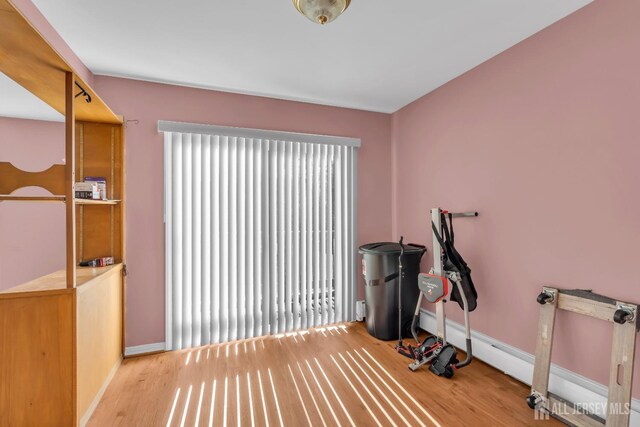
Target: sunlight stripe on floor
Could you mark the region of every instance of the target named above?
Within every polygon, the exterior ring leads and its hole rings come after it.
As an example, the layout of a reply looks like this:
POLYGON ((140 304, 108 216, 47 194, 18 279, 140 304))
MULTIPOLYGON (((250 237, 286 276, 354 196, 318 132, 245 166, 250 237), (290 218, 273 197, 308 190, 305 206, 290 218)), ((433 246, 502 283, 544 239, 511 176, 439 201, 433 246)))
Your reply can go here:
POLYGON ((302 397, 301 393, 294 375, 290 365, 288 363, 288 368, 295 387, 300 400, 301 404, 310 427, 312 427, 312 423, 308 412, 303 398, 302 397))
POLYGON ((311 373, 314 380, 320 390, 323 397, 329 408, 338 427, 342 426, 341 425, 326 395, 311 366, 308 361, 306 361, 308 368, 311 373))
POLYGON ((346 359, 339 352, 338 355, 343 361, 347 367, 352 373, 363 388, 373 401, 383 413, 388 420, 394 427, 398 427, 394 420, 390 416, 387 412, 382 405, 360 378, 350 365, 346 359))
POLYGON ((249 399, 249 407, 251 418, 251 426, 254 427, 255 425, 254 412, 252 394, 250 376, 249 372, 247 372, 247 383, 249 399))
POLYGON ((318 362, 317 358, 314 358, 314 359, 320 370, 322 374, 329 386, 344 412, 347 417, 349 420, 352 427, 355 427, 355 424, 349 413, 345 407, 343 403, 341 398, 338 395, 319 362, 318 362))
POLYGON ((212 387, 212 392, 211 405, 209 419, 209 427, 213 427, 213 423, 215 408, 215 402, 216 392, 217 380, 214 380, 212 387))
POLYGON ((355 365, 365 376, 378 392, 380 396, 384 398, 388 404, 405 423, 409 427, 412 425, 409 422, 400 411, 382 391, 373 379, 369 375, 360 365, 352 355, 346 350, 347 355, 352 359, 355 365))
POLYGON ((172 421, 179 397, 181 390, 182 389, 178 388, 174 399, 170 413, 166 426, 170 427, 172 421))
POLYGON ((186 401, 181 420, 180 427, 184 427, 186 419, 186 417, 189 407, 192 390, 193 386, 191 385, 190 384, 189 388, 186 401))
POLYGON ((265 398, 262 381, 261 378, 261 374, 259 370, 257 373, 258 375, 259 385, 261 396, 262 403, 264 414, 266 427, 269 427, 269 421, 265 398))
POLYGON ((198 403, 197 411, 194 426, 197 427, 199 426, 199 421, 201 413, 202 403, 204 392, 205 383, 203 380, 201 387, 198 403))
POLYGON ((427 411, 400 385, 396 379, 392 377, 386 369, 382 367, 382 366, 363 346, 362 351, 367 354, 368 357, 393 381, 400 389, 419 409, 438 427, 442 427, 439 422, 435 420, 431 414, 427 411))
POLYGON ((365 407, 367 411, 371 416, 379 427, 382 427, 382 425, 378 419, 369 406, 358 391, 339 364, 336 360, 332 354, 330 356, 334 363, 338 368, 349 385, 365 407))
POLYGON ((422 420, 415 414, 415 411, 411 410, 407 404, 397 394, 377 372, 371 366, 358 352, 357 350, 353 350, 358 356, 374 374, 380 381, 393 395, 403 406, 409 414, 411 414, 421 427, 425 427, 426 426, 422 420))
POLYGON ((224 399, 223 404, 224 402, 223 409, 223 427, 227 427, 227 418, 228 398, 228 377, 225 377, 224 390, 224 399))
POLYGON ((281 427, 284 427, 284 422, 283 424, 282 416, 278 400, 273 379, 270 368, 268 368, 268 372, 270 380, 275 401, 281 427))
POLYGON ((325 421, 321 411, 308 382, 301 367, 299 362, 297 362, 298 367, 301 375, 314 404, 315 407, 319 415, 321 420, 324 427, 328 427, 325 421))
POLYGON ((239 374, 237 374, 236 377, 236 396, 237 416, 237 423, 238 427, 242 426, 241 425, 241 410, 240 391, 239 374))

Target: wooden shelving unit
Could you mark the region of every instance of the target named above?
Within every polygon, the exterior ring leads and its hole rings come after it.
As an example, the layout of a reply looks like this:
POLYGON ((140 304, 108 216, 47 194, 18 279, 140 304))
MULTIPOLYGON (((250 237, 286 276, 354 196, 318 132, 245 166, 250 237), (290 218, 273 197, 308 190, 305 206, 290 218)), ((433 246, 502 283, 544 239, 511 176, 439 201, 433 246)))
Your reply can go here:
POLYGON ((79 199, 75 199, 74 202, 78 205, 116 205, 122 201, 119 200, 101 200, 79 199))
POLYGON ((65 202, 66 199, 65 196, 20 196, 4 195, 0 195, 0 201, 18 201, 41 202, 65 202))
MULTIPOLYGON (((2 72, 48 104, 62 114, 66 115, 66 105, 64 96, 61 96, 65 85, 65 72, 73 71, 72 67, 49 44, 13 4, 10 0, 0 0, 0 58, 11 58, 2 63, 2 72)), ((75 119, 80 120, 102 123, 118 124, 122 122, 91 87, 77 75, 74 80, 85 89, 92 99, 91 103, 77 103, 75 110, 75 119)))
POLYGON ((112 256, 120 263, 123 258, 123 230, 124 162, 124 149, 121 125, 117 125, 87 122, 77 122, 75 129, 75 150, 77 159, 75 167, 75 176, 77 181, 83 181, 86 176, 99 176, 107 179, 107 201, 95 200, 75 199, 76 211, 76 253, 78 261, 88 260, 104 256, 112 256))
POLYGON ((40 202, 63 202, 66 209, 66 224, 51 224, 66 229, 66 268, 7 290, 0 292, 0 359, 3 374, 0 383, 0 425, 84 425, 122 359, 124 347, 125 243, 125 168, 123 119, 113 113, 98 95, 48 43, 9 0, 0 1, 0 70, 65 116, 65 165, 53 165, 43 172, 26 172, 6 162, 0 162, 0 203, 31 202, 36 210, 40 202), (88 176, 106 177, 108 201, 75 199, 74 184, 88 176), (116 265, 99 268, 79 268, 80 261, 105 256, 115 257, 116 265), (41 187, 51 194, 46 196, 21 196, 12 194, 18 189, 32 186, 41 187), (77 96, 81 89, 91 97, 77 96))
MULTIPOLYGON (((22 201, 45 202, 65 202, 67 197, 63 196, 22 196, 4 195, 0 195, 0 201, 22 201)), ((104 200, 82 199, 74 199, 74 203, 77 205, 116 205, 122 202, 120 200, 104 200)))

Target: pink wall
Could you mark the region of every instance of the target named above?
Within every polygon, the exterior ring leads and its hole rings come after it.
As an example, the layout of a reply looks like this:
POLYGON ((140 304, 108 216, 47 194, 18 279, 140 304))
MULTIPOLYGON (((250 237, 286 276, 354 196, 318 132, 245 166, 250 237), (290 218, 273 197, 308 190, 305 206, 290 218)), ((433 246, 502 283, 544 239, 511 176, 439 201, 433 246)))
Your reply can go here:
MULTIPOLYGON (((640 253, 640 172, 639 115, 640 85, 640 3, 636 0, 599 0, 393 114, 394 200, 403 208, 394 211, 393 234, 430 243, 428 210, 438 205, 453 210, 479 210, 479 218, 457 220, 457 237, 461 253, 469 260, 480 296, 478 309, 472 313, 472 328, 529 352, 534 352, 539 307, 535 299, 543 283, 560 287, 589 289, 618 299, 640 302, 637 267, 640 253)), ((559 313, 553 362, 607 385, 611 341, 610 324, 577 315, 559 313)), ((461 322, 460 310, 450 306, 451 317, 461 322)), ((636 375, 634 396, 640 397, 640 375, 636 375)))
POLYGON ((319 134, 359 137, 362 141, 359 157, 358 195, 359 199, 358 242, 385 240, 391 238, 391 173, 389 166, 391 123, 390 115, 249 96, 115 78, 95 76, 95 89, 114 111, 129 120, 138 120, 139 124, 130 123, 126 130, 127 179, 127 262, 129 272, 127 298, 127 346, 164 341, 164 270, 163 179, 163 135, 157 132, 157 120, 168 120, 319 134))
MULTIPOLYGON (((63 203, 0 202, 0 291, 64 268, 65 263, 65 209, 63 203)), ((47 169, 54 163, 61 164, 64 157, 64 123, 17 119, 0 117, 0 161, 7 161, 24 170, 39 171, 47 169)), ((25 195, 47 195, 45 190, 34 188, 25 188, 13 193, 25 195)))

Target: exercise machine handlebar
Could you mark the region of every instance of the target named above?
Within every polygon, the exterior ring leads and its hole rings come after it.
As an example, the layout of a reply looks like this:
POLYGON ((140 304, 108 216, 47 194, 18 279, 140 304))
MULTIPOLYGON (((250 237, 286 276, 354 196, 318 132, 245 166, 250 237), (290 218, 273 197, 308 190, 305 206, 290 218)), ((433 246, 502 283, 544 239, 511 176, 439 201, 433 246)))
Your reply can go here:
POLYGON ((467 337, 466 342, 466 357, 463 361, 459 362, 455 365, 456 369, 462 368, 470 364, 473 360, 472 347, 471 339, 467 337))
POLYGON ((469 314, 468 303, 466 295, 462 287, 459 273, 454 276, 456 276, 454 281, 457 287, 463 302, 465 323, 466 352, 466 356, 464 360, 455 364, 456 369, 465 367, 470 364, 473 358, 472 350, 471 333, 470 327, 469 314))
POLYGON ((452 218, 469 217, 476 217, 480 214, 476 211, 464 212, 451 212, 444 210, 441 212, 447 215, 451 215, 452 218))
POLYGON ((398 258, 398 343, 396 347, 399 351, 404 348, 403 342, 402 323, 402 281, 404 273, 403 268, 402 260, 405 252, 403 241, 403 236, 401 236, 399 242, 400 250, 400 254, 398 258))

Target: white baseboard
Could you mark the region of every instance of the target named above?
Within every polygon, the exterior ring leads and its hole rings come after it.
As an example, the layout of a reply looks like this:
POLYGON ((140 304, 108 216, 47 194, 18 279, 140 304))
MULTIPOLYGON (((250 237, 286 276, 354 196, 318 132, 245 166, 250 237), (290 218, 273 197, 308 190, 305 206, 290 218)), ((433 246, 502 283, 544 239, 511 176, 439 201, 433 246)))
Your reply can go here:
POLYGON ((79 422, 80 427, 84 427, 90 419, 104 394, 108 386, 112 380, 121 364, 122 360, 121 357, 118 362, 114 364, 97 393, 93 400, 81 418, 79 422))
MULTIPOLYGON (((510 376, 526 384, 531 385, 535 356, 479 332, 472 331, 473 356, 492 366, 510 376)), ((550 392, 563 398, 569 402, 594 405, 598 408, 606 408, 608 387, 552 363, 550 374, 549 385, 550 392)), ((464 326, 447 319, 447 341, 460 348, 464 349, 466 345, 465 338, 464 326)), ((435 314, 422 308, 420 318, 420 327, 425 330, 434 333, 436 329, 436 321, 435 314)), ((632 399, 630 426, 640 426, 640 400, 632 399)), ((599 417, 606 418, 605 414, 601 413, 599 417)), ((605 355, 608 361, 609 352, 605 355)), ((522 404, 526 405, 524 398, 522 404)))
POLYGON ((135 346, 127 347, 125 349, 125 354, 124 352, 125 357, 144 354, 149 353, 153 353, 167 350, 164 342, 160 343, 155 343, 135 346))

